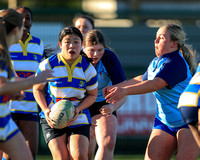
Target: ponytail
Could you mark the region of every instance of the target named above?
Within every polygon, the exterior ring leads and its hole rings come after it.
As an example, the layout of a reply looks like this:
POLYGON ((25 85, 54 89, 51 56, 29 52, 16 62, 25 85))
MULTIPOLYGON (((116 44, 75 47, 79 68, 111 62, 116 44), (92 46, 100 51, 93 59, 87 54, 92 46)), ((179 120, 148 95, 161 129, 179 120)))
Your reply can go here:
POLYGON ((188 64, 189 65, 191 74, 194 75, 195 72, 197 67, 196 57, 195 59, 196 55, 196 51, 194 50, 192 50, 192 46, 190 45, 184 45, 180 47, 180 50, 183 56, 188 64))
POLYGON ((189 66, 191 74, 193 75, 195 72, 197 67, 196 56, 195 58, 196 54, 196 51, 192 49, 192 46, 190 45, 186 45, 185 43, 186 39, 186 35, 183 29, 179 26, 175 24, 169 24, 164 26, 170 34, 171 40, 173 41, 177 41, 178 43, 178 47, 179 51, 183 54, 182 55, 185 59, 189 66))

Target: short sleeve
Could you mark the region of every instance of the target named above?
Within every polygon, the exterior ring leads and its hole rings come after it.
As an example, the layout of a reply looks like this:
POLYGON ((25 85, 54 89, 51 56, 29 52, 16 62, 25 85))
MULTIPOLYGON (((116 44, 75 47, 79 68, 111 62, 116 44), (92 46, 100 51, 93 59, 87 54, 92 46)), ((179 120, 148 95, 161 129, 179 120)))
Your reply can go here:
POLYGON ((105 52, 101 60, 105 67, 110 77, 112 84, 114 85, 121 82, 125 81, 126 79, 123 69, 120 63, 120 62, 115 54, 116 53, 114 53, 110 50, 106 48, 105 51, 105 52))
POLYGON ((170 88, 173 88, 174 86, 187 78, 187 72, 188 72, 186 63, 182 58, 180 59, 170 59, 166 61, 163 65, 163 67, 160 71, 156 76, 157 77, 161 78, 167 82, 170 88))
POLYGON ((98 84, 97 79, 97 74, 96 70, 90 62, 90 66, 89 64, 88 68, 85 73, 87 86, 87 90, 92 90, 96 88, 97 88, 98 84))

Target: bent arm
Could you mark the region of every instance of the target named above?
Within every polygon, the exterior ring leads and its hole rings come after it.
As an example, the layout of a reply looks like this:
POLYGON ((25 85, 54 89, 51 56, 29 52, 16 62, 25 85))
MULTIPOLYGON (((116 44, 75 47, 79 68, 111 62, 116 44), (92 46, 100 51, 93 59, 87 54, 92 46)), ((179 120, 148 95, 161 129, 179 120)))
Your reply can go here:
POLYGON ((87 93, 87 95, 79 105, 78 108, 77 106, 78 111, 82 111, 83 109, 87 108, 93 104, 96 100, 97 96, 97 88, 96 88, 92 90, 88 90, 87 93))
POLYGON ((44 94, 44 90, 45 86, 44 84, 37 84, 33 86, 33 94, 36 101, 44 113, 45 113, 46 110, 48 110, 46 99, 44 94))

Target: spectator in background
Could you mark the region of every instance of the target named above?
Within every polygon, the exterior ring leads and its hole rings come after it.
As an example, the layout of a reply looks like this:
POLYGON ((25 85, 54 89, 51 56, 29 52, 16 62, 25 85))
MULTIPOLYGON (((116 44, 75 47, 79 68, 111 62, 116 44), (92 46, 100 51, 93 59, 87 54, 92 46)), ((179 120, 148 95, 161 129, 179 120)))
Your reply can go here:
POLYGON ((89 31, 95 28, 94 23, 94 22, 93 18, 87 15, 79 15, 81 16, 76 16, 73 20, 73 25, 80 30, 83 36, 89 31))
POLYGON ((117 118, 116 111, 123 103, 125 99, 123 99, 118 102, 114 104, 107 104, 103 95, 103 88, 109 85, 116 84, 122 82, 126 80, 123 70, 119 61, 116 55, 110 50, 106 46, 103 34, 98 30, 94 29, 87 32, 84 37, 83 46, 83 50, 86 55, 93 60, 92 63, 94 67, 95 67, 97 71, 98 83, 98 95, 95 103, 90 106, 89 109, 91 116, 92 125, 91 129, 91 133, 94 132, 90 137, 89 159, 92 160, 95 150, 97 143, 98 148, 94 159, 103 160, 110 160, 114 158, 114 150, 116 142, 117 132, 117 118))
POLYGON ((88 160, 89 139, 91 119, 87 108, 95 102, 97 95, 97 74, 95 68, 91 64, 86 56, 81 50, 83 38, 81 32, 75 27, 66 27, 60 32, 59 36, 59 40, 58 44, 61 50, 61 52, 48 58, 41 62, 39 67, 38 72, 39 73, 44 70, 50 69, 50 70, 54 71, 55 78, 55 82, 50 83, 46 84, 39 84, 34 86, 34 94, 35 98, 42 110, 40 115, 41 117, 40 121, 42 128, 45 140, 52 154, 53 158, 58 160, 63 159, 67 160, 70 157, 75 160, 81 159, 82 160, 88 160), (71 101, 76 107, 76 114, 71 123, 66 127, 62 129, 57 129, 53 128, 53 123, 49 116, 51 106, 57 102, 62 99, 66 99, 71 101), (46 96, 44 93, 45 88, 49 89, 48 90, 46 96))
POLYGON ((31 87, 32 85, 46 81, 46 79, 52 77, 51 72, 44 72, 28 79, 16 82, 14 82, 15 78, 14 70, 13 69, 8 50, 8 47, 12 44, 18 42, 22 36, 23 22, 23 16, 14 10, 12 9, 6 9, 0 11, 0 34, 1 32, 0 41, 0 101, 1 105, 0 110, 0 149, 8 154, 11 159, 20 160, 24 159, 29 160, 33 160, 30 149, 27 146, 24 137, 15 123, 11 118, 11 114, 9 108, 9 104, 10 98, 14 99, 19 100, 24 96, 20 91, 31 87))
POLYGON ((144 75, 138 76, 128 81, 112 86, 106 87, 104 90, 105 97, 109 103, 115 103, 125 96, 153 92, 156 98, 158 106, 154 122, 154 126, 150 136, 145 155, 145 160, 153 159, 154 160, 169 160, 176 151, 176 160, 197 160, 199 153, 199 149, 187 124, 182 121, 181 113, 177 107, 179 98, 181 94, 188 84, 196 68, 196 63, 194 63, 194 52, 185 45, 185 34, 182 28, 177 25, 169 24, 159 28, 156 35, 155 44, 155 52, 157 57, 153 59, 144 75))
MULTIPOLYGON (((36 72, 40 63, 44 57, 44 50, 43 43, 40 39, 35 37, 30 34, 30 30, 32 25, 33 15, 31 10, 27 7, 18 7, 14 10, 23 15, 23 23, 24 25, 23 30, 23 34, 21 40, 17 43, 12 45, 9 49, 12 62, 15 70, 19 78, 28 78, 35 75, 36 72)), ((33 95, 32 89, 27 89, 29 90, 24 91, 26 97, 20 101, 12 100, 10 107, 13 119, 16 123, 23 134, 26 140, 26 142, 30 149, 34 158, 36 158, 37 153, 38 149, 39 127, 38 107, 33 95)))

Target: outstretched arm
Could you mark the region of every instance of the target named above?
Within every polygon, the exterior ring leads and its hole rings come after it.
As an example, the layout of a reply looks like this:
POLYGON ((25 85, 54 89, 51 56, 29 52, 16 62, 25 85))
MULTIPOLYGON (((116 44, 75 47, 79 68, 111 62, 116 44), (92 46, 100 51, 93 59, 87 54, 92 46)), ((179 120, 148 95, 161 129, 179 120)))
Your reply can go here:
POLYGON ((14 82, 8 82, 6 78, 4 77, 0 77, 0 95, 11 94, 16 93, 14 92, 19 92, 19 91, 28 89, 29 88, 35 84, 45 82, 50 78, 52 77, 52 71, 48 70, 46 71, 44 71, 38 74, 37 76, 26 79, 20 81, 14 82))
POLYGON ((152 80, 148 80, 137 83, 138 84, 129 85, 121 87, 115 87, 111 89, 110 89, 105 97, 106 98, 108 103, 115 103, 124 97, 124 96, 129 95, 143 94, 153 92, 157 90, 162 89, 164 87, 168 86, 167 82, 160 78, 156 77, 156 78, 152 80))
POLYGON ((108 91, 115 87, 123 87, 136 84, 142 82, 142 75, 141 75, 139 76, 138 76, 127 81, 124 81, 115 85, 105 87, 103 90, 103 94, 105 98, 110 92, 108 91))

